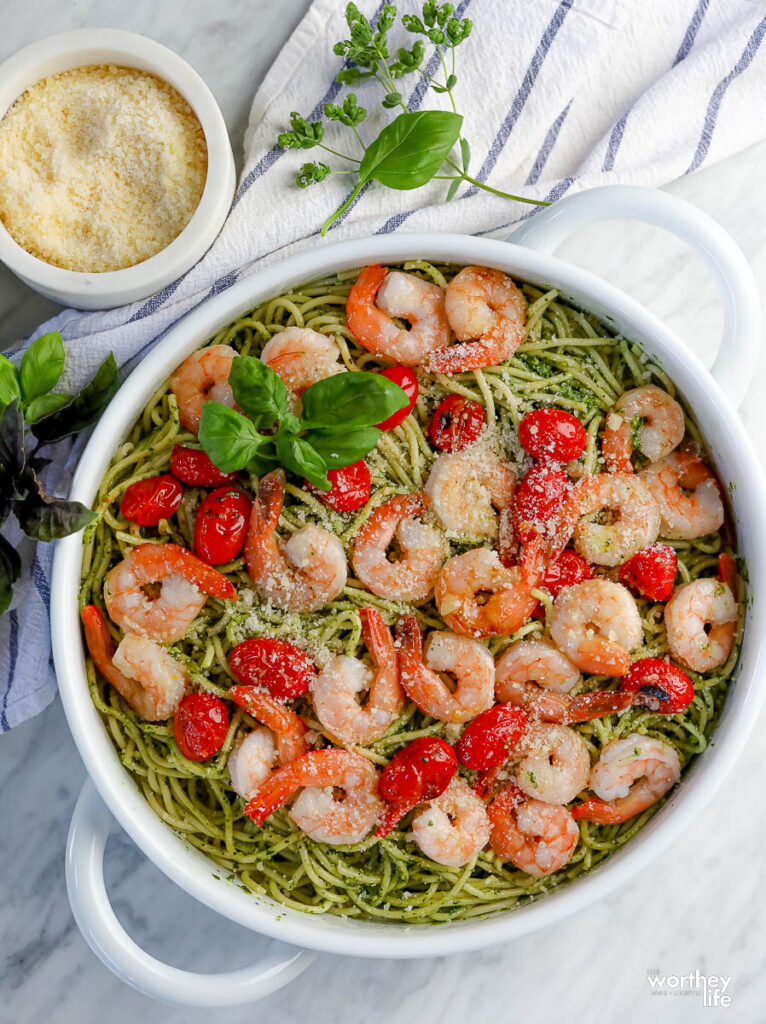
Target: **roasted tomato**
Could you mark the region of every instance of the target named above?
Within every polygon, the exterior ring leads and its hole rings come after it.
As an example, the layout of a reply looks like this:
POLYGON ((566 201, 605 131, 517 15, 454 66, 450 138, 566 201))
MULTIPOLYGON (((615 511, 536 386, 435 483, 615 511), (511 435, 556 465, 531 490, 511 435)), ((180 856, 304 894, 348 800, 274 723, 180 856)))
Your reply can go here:
POLYGON ((528 543, 536 534, 547 538, 551 533, 557 516, 565 500, 569 490, 568 478, 564 470, 555 464, 537 463, 530 468, 517 488, 513 503, 512 518, 514 534, 520 543, 528 543))
POLYGON ((219 486, 234 479, 235 473, 225 474, 215 466, 203 450, 176 444, 170 458, 170 471, 178 480, 190 486, 207 487, 219 486))
POLYGON ((362 507, 370 497, 371 487, 371 477, 369 469, 364 459, 339 469, 328 471, 327 475, 332 485, 330 491, 323 491, 304 480, 304 485, 327 506, 339 512, 352 511, 362 507))
POLYGON ((249 499, 242 491, 230 485, 226 485, 211 492, 200 504, 195 523, 194 545, 197 556, 208 564, 219 565, 233 561, 243 548, 249 521, 251 504, 249 499))
POLYGON ((468 768, 481 771, 503 764, 508 758, 510 753, 525 733, 527 726, 527 716, 522 709, 510 704, 497 704, 483 712, 470 722, 462 734, 457 745, 457 755, 461 762, 468 768))
POLYGON ((434 447, 446 452, 456 452, 475 442, 481 434, 484 424, 484 409, 479 403, 468 400, 458 395, 450 395, 441 402, 434 412, 429 429, 429 438, 434 447))
POLYGON ((414 370, 406 366, 396 365, 381 371, 383 375, 396 384, 404 391, 409 403, 385 420, 378 424, 379 429, 385 431, 393 429, 402 423, 413 409, 418 396, 418 382, 414 370))
POLYGON ((315 672, 314 663, 304 650, 285 640, 269 638, 254 638, 243 641, 234 647, 229 657, 230 668, 239 681, 245 684, 263 686, 276 698, 283 700, 297 699, 307 693, 315 672))
POLYGON ((137 481, 127 487, 121 503, 122 516, 141 526, 154 526, 173 515, 182 499, 183 491, 180 483, 169 473, 137 481))
POLYGON ((694 699, 694 686, 689 676, 676 666, 664 660, 652 657, 637 660, 620 680, 620 690, 636 694, 635 703, 654 712, 672 714, 684 711, 694 699))
POLYGON ((527 452, 541 461, 567 462, 579 458, 585 450, 587 443, 587 432, 577 417, 561 409, 545 408, 527 413, 521 420, 518 433, 520 442, 527 452))
POLYGON ((420 737, 395 754, 380 776, 378 787, 379 794, 390 805, 381 818, 376 834, 379 838, 387 835, 400 819, 419 802, 434 799, 446 789, 457 770, 457 759, 454 749, 445 741, 435 737, 420 737))
POLYGON ((203 692, 196 692, 183 697, 174 716, 173 728, 175 740, 183 756, 192 761, 200 761, 208 759, 220 750, 226 737, 229 725, 229 718, 226 704, 219 697, 203 692))
POLYGON ((658 543, 638 552, 622 565, 619 571, 620 582, 641 595, 655 601, 668 601, 672 595, 677 568, 677 556, 675 550, 668 544, 658 543))

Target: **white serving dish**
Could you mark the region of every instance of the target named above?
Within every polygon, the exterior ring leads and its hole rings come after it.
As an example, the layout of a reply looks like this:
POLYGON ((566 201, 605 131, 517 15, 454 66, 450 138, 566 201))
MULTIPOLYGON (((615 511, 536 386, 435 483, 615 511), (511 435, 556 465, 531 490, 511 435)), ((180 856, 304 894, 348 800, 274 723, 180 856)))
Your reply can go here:
POLYGON ((223 116, 210 90, 194 69, 173 51, 153 40, 132 32, 109 29, 84 29, 48 36, 24 48, 0 66, 0 119, 24 91, 43 78, 81 65, 110 63, 148 71, 170 83, 187 101, 197 116, 205 135, 208 152, 208 170, 204 190, 198 206, 186 227, 165 249, 140 263, 121 270, 98 273, 77 272, 51 266, 20 247, 0 222, 0 260, 29 287, 58 302, 83 309, 103 309, 142 299, 176 280, 204 255, 221 229, 233 199, 235 183, 234 160, 223 116))
POLYGON ((444 955, 510 940, 571 914, 623 884, 686 828, 727 774, 742 747, 762 701, 766 594, 766 490, 752 445, 734 409, 750 381, 760 339, 760 306, 749 265, 730 238, 706 214, 662 192, 610 185, 572 196, 531 219, 507 242, 446 234, 376 236, 315 249, 259 272, 200 306, 179 323, 132 373, 97 426, 83 454, 72 485, 71 496, 89 504, 114 451, 148 397, 184 357, 231 319, 284 288, 339 270, 418 257, 490 265, 536 284, 557 286, 566 297, 610 323, 658 359, 694 409, 708 439, 721 479, 730 488, 739 549, 748 566, 751 595, 738 675, 713 743, 687 774, 666 805, 633 841, 594 871, 521 910, 489 918, 434 926, 408 926, 305 915, 242 892, 235 884, 215 879, 216 865, 180 839, 155 815, 123 768, 88 693, 77 606, 82 540, 78 534, 57 543, 52 592, 53 649, 62 699, 70 728, 90 775, 73 817, 67 856, 67 875, 71 905, 84 935, 101 958, 127 982, 160 998, 199 1005, 228 1005, 260 997, 289 980, 310 962, 309 950, 368 957, 405 958, 444 955), (548 254, 569 233, 588 221, 615 217, 640 219, 660 225, 689 242, 709 263, 720 287, 724 310, 724 345, 710 373, 655 316, 607 282, 548 254), (172 969, 148 956, 125 934, 107 903, 101 857, 113 816, 167 876, 202 902, 240 924, 278 940, 268 960, 232 975, 200 976, 172 969))

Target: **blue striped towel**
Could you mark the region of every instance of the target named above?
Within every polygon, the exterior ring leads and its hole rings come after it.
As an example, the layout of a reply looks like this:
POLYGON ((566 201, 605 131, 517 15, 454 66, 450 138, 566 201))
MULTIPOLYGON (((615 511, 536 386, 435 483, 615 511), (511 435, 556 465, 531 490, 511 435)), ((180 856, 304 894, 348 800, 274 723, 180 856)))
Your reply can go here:
MULTIPOLYGON (((460 0, 456 12, 474 20, 474 33, 460 49, 458 98, 472 152, 472 174, 503 189, 552 200, 585 187, 613 182, 660 185, 733 154, 762 137, 766 104, 766 47, 761 46, 766 27, 763 5, 746 0, 480 0, 460 0)), ((148 300, 106 312, 64 311, 38 331, 60 329, 69 353, 67 386, 81 386, 110 348, 123 366, 136 361, 171 325, 205 299, 269 263, 323 242, 317 237, 321 223, 348 193, 341 176, 297 195, 291 182, 301 155, 273 144, 294 109, 314 117, 342 91, 334 79, 339 66, 331 45, 344 35, 343 4, 336 0, 315 0, 254 98, 245 145, 245 167, 229 219, 211 250, 190 272, 148 300)), ((55 695, 55 677, 49 665, 48 618, 51 549, 14 535, 24 559, 24 578, 17 586, 12 609, 0 621, 0 729, 4 731, 42 710, 55 695)), ((374 185, 365 189, 331 232, 328 241, 397 230, 451 230, 488 235, 503 233, 530 210, 469 187, 461 189, 455 202, 444 207, 442 181, 414 192, 393 192, 374 185)), ((400 80, 408 109, 439 106, 441 98, 426 90, 419 75, 400 80)), ((356 90, 371 114, 362 129, 372 135, 390 116, 380 107, 375 85, 363 84, 356 90)), ((78 450, 60 453, 47 485, 64 485, 78 450)), ((373 19, 381 12, 381 0, 360 0, 359 6, 373 19)), ((437 56, 427 55, 426 71, 437 72, 437 56)))

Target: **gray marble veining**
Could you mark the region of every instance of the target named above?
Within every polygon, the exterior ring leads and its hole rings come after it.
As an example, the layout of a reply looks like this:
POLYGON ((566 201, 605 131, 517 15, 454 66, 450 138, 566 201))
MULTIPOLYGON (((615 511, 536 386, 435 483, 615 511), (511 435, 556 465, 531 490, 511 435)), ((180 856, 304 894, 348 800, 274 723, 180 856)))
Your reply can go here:
MULTIPOLYGON (((760 1022, 764 1020, 763 935, 766 922, 766 828, 761 808, 766 776, 761 740, 766 724, 765 715, 727 783, 686 834, 619 893, 555 927, 510 944, 466 956, 409 962, 366 961, 323 956, 299 980, 258 1007, 217 1013, 214 1019, 249 1024, 260 1012, 272 1020, 310 1019, 316 1024, 387 1024, 395 1019, 430 1024, 457 1024, 476 1019, 505 1022, 574 1021, 680 1024, 702 1021, 760 1022), (703 1008, 699 996, 652 996, 647 972, 681 975, 697 970, 732 976, 730 1009, 703 1008)), ((63 879, 63 856, 68 824, 84 773, 57 700, 45 713, 0 739, 0 1024, 135 1024, 183 1024, 213 1020, 212 1014, 161 1006, 124 987, 92 956, 71 919, 63 879)), ((253 89, 306 6, 306 0, 225 0, 213 6, 201 0, 125 3, 120 0, 4 0, 0 58, 44 32, 89 25, 117 25, 150 34, 181 52, 204 75, 221 104, 238 151, 253 89)), ((568 241, 559 254, 612 280, 653 309, 709 363, 716 349, 721 321, 714 289, 700 262, 664 233, 638 225, 611 222, 590 227, 568 241)), ((118 917, 138 942, 176 966, 212 971, 244 965, 257 953, 260 939, 200 906, 169 883, 117 829, 107 848, 107 883, 118 917)), ((766 143, 733 160, 671 186, 669 190, 703 208, 728 228, 750 259, 766 297, 766 143)), ((16 339, 54 309, 0 270, 0 346, 16 339)), ((766 352, 741 412, 754 438, 766 438, 766 352)))

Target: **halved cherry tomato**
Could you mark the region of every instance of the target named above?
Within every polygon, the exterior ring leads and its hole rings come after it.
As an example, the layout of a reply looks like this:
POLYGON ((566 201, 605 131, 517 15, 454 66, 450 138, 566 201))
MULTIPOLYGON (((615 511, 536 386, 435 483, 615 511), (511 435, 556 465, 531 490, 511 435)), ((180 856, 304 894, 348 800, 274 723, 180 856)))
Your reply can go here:
POLYGON ((194 545, 197 556, 208 564, 217 565, 228 563, 240 553, 244 544, 250 515, 251 504, 249 499, 242 491, 230 485, 226 485, 209 493, 199 506, 195 523, 194 545))
POLYGON ((519 425, 518 434, 520 442, 527 452, 542 461, 567 462, 580 457, 587 446, 587 432, 577 417, 563 410, 554 408, 545 408, 531 411, 524 416, 519 425))
POLYGON ((636 694, 635 703, 654 712, 670 714, 682 712, 689 706, 694 697, 694 686, 689 676, 676 666, 664 660, 650 657, 636 661, 620 681, 620 690, 636 694))
POLYGON ((207 454, 202 450, 176 444, 170 458, 170 471, 178 480, 190 486, 219 486, 234 479, 235 473, 224 473, 214 465, 207 454))
POLYGON ((328 471, 327 475, 332 486, 330 491, 323 491, 311 485, 308 481, 304 481, 304 485, 325 504, 336 511, 342 512, 355 510, 363 506, 369 498, 371 490, 371 477, 369 468, 363 459, 350 465, 339 469, 328 471))
POLYGON ((564 470, 555 464, 545 463, 537 463, 530 468, 517 488, 513 504, 512 519, 515 536, 522 543, 528 543, 535 535, 548 536, 551 525, 564 502, 569 489, 568 479, 564 470))
POLYGON ((414 370, 406 366, 396 365, 381 371, 383 375, 396 384, 404 391, 408 399, 408 404, 377 425, 380 430, 387 431, 399 426, 413 409, 418 396, 418 382, 414 370))
POLYGON ((636 553, 619 568, 619 581, 643 596, 656 601, 667 601, 673 593, 675 577, 677 572, 677 556, 675 550, 668 544, 658 543, 636 553))
POLYGON ((174 716, 173 728, 175 740, 183 756, 192 761, 204 761, 219 751, 226 737, 229 725, 229 718, 226 704, 219 697, 203 692, 196 692, 183 697, 174 716))
POLYGON ((457 759, 454 749, 445 741, 435 737, 419 737, 395 754, 380 776, 378 784, 378 792, 390 805, 381 818, 376 834, 379 838, 387 835, 400 819, 419 802, 434 799, 446 789, 457 770, 457 759))
POLYGON ((243 641, 234 647, 229 657, 230 668, 239 681, 245 684, 265 687, 273 697, 284 700, 297 699, 307 693, 315 672, 314 663, 305 651, 295 645, 283 640, 270 638, 254 638, 243 641))
POLYGON ((446 452, 456 452, 475 442, 481 434, 484 424, 484 411, 482 406, 478 403, 453 394, 444 399, 438 406, 433 415, 429 429, 429 439, 436 448, 446 452))
POLYGON ((547 566, 543 578, 542 584, 551 594, 555 598, 565 588, 592 578, 593 574, 590 564, 574 550, 565 549, 554 561, 547 566))
POLYGON ((180 483, 169 473, 134 482, 126 489, 121 504, 121 513, 129 520, 141 526, 153 526, 174 514, 183 497, 183 490, 180 483))
POLYGON ((510 752, 524 735, 527 727, 527 716, 522 709, 510 704, 497 704, 480 714, 466 727, 457 744, 457 755, 464 765, 471 769, 481 771, 498 766, 507 760, 510 752))

